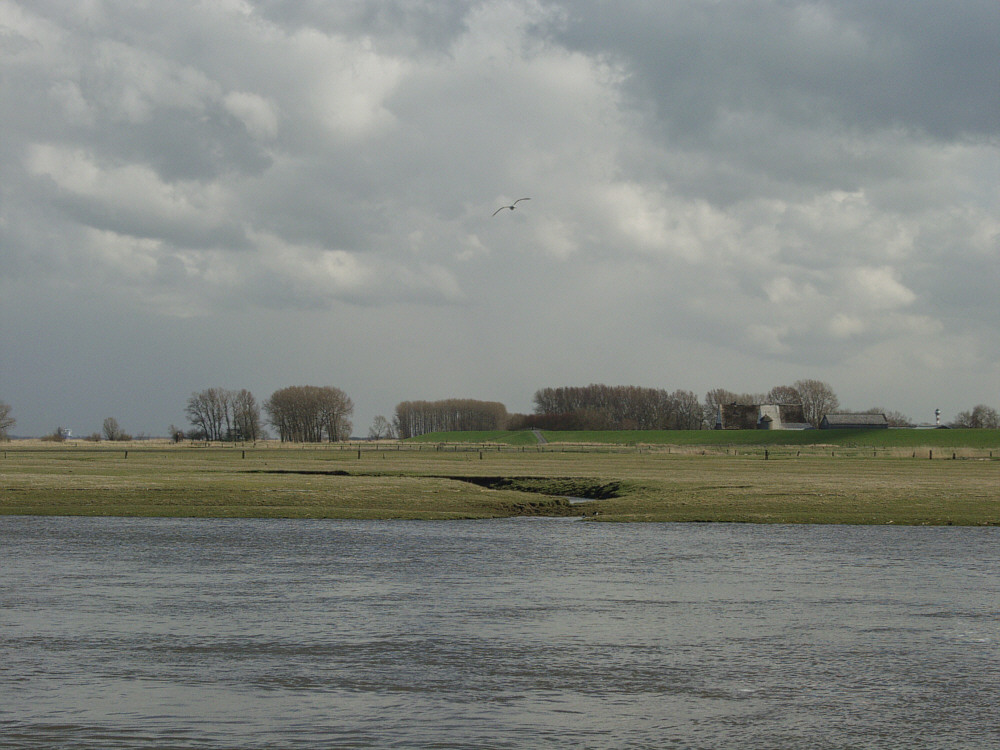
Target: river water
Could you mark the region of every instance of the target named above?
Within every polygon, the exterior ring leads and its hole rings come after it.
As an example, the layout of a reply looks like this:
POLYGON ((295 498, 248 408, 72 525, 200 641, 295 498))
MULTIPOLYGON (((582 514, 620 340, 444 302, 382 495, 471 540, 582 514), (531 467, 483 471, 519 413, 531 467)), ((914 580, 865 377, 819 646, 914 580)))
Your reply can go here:
POLYGON ((0 747, 7 748, 690 748, 997 748, 1000 740, 1000 529, 723 525, 606 525, 563 519, 432 522, 32 518, 0 517, 0 747))

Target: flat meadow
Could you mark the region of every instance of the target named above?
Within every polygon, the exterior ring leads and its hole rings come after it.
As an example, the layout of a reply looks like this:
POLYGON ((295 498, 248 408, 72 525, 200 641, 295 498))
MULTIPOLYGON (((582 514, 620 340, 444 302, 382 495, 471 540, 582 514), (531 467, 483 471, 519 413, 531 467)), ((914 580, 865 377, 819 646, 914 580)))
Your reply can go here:
POLYGON ((270 442, 243 445, 157 442, 113 443, 15 441, 0 446, 0 515, 70 515, 378 519, 472 519, 539 515, 581 517, 593 521, 1000 525, 1000 431, 954 430, 835 434, 810 433, 813 442, 789 443, 807 433, 783 433, 784 443, 770 442, 775 433, 570 434, 545 432, 543 444, 528 433, 484 433, 425 436, 424 440, 325 444, 285 444, 270 442))

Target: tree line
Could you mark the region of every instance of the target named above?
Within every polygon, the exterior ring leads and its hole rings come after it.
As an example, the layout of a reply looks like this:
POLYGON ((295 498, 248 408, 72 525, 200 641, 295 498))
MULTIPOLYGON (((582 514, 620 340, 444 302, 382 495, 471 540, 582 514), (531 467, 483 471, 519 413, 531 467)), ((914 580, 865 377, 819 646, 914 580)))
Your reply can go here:
MULTIPOLYGON (((765 392, 741 393, 722 388, 710 389, 701 402, 692 391, 678 390, 671 392, 662 389, 596 384, 579 387, 542 388, 534 394, 535 414, 519 418, 522 426, 558 430, 650 429, 681 429, 690 430, 710 428, 716 424, 722 406, 731 404, 746 405, 774 404, 801 405, 805 422, 817 428, 825 415, 844 412, 835 391, 828 383, 813 379, 800 379, 789 385, 776 386, 765 392)), ((957 416, 953 426, 1000 427, 995 411, 985 406, 978 406, 970 412, 963 412, 957 416)), ((885 414, 891 426, 912 426, 912 421, 902 413, 872 406, 861 413, 885 414)), ((512 425, 519 421, 515 416, 511 421, 512 425)))
POLYGON ((633 386, 612 386, 601 384, 592 384, 587 386, 544 388, 534 394, 535 413, 522 419, 523 425, 543 429, 625 430, 678 429, 684 430, 701 429, 704 421, 703 410, 696 393, 679 389, 672 392, 662 389, 633 386))
POLYGON ((598 384, 576 387, 542 388, 534 394, 535 413, 523 420, 526 425, 546 429, 604 430, 635 429, 639 430, 658 429, 698 430, 714 426, 721 406, 732 404, 801 404, 807 421, 816 427, 825 414, 833 413, 840 404, 830 385, 817 380, 800 380, 791 385, 776 386, 766 393, 739 393, 721 388, 709 390, 702 401, 693 391, 656 389, 633 386, 613 386, 598 384))
POLYGON ((349 439, 352 428, 350 417, 353 412, 353 402, 341 389, 330 386, 292 386, 275 391, 263 406, 268 415, 270 423, 277 429, 282 442, 321 442, 325 439, 334 442, 349 439))
POLYGON ((193 430, 191 436, 206 440, 223 441, 255 441, 261 437, 261 419, 260 408, 253 394, 247 389, 236 390, 215 387, 191 394, 186 405, 185 412, 193 430))
POLYGON ((974 407, 972 410, 960 412, 955 418, 952 423, 953 427, 980 429, 984 428, 991 429, 996 429, 1000 428, 1000 413, 994 408, 981 404, 974 407))
MULTIPOLYGON (((805 419, 816 428, 825 415, 844 412, 830 384, 816 380, 801 380, 758 393, 740 393, 721 388, 710 389, 701 401, 692 391, 598 384, 542 388, 535 392, 533 414, 510 414, 502 403, 469 399, 448 399, 436 401, 404 401, 397 405, 392 421, 377 415, 369 432, 370 439, 408 438, 433 432, 533 429, 564 430, 657 429, 696 429, 713 428, 721 406, 732 404, 802 404, 805 419)), ((184 409, 192 429, 185 431, 170 425, 170 435, 175 439, 250 442, 267 438, 263 413, 282 441, 301 442, 342 441, 351 437, 353 403, 343 390, 330 386, 292 386, 275 391, 261 406, 248 389, 210 388, 191 394, 184 409)), ((977 429, 1000 429, 1000 412, 981 403, 970 410, 959 412, 948 426, 977 429)), ((87 440, 131 440, 113 416, 104 420, 102 432, 90 435, 87 440)), ((0 440, 6 440, 17 421, 9 404, 0 400, 0 440)), ((873 406, 861 413, 885 414, 891 426, 913 426, 911 419, 900 413, 873 406)), ((64 440, 68 432, 60 427, 45 439, 64 440)))
POLYGON ((281 442, 305 442, 340 441, 349 438, 352 427, 353 402, 341 389, 330 386, 292 386, 276 390, 261 406, 249 390, 228 390, 224 388, 209 388, 192 394, 187 401, 185 412, 192 429, 186 433, 171 426, 171 434, 176 440, 185 437, 202 440, 251 442, 264 438, 262 411, 267 414, 268 421, 277 431, 281 442))
MULTIPOLYGON (((437 401, 406 401, 397 405, 392 426, 382 417, 377 417, 370 434, 375 437, 396 435, 403 439, 433 432, 506 429, 589 430, 696 430, 714 427, 722 405, 801 404, 805 421, 818 428, 823 416, 841 411, 838 397, 828 383, 812 379, 801 379, 789 385, 776 386, 764 393, 740 393, 721 388, 709 390, 702 401, 693 391, 599 384, 542 388, 535 392, 533 414, 508 414, 502 403, 467 399, 452 399, 437 401)), ((885 414, 892 426, 906 426, 912 424, 905 415, 873 406, 865 412, 885 414)), ((988 424, 981 417, 975 424, 988 424)), ((982 408, 975 413, 983 417, 982 408)))
POLYGON ((447 399, 436 401, 405 401, 398 404, 395 409, 394 422, 395 433, 400 439, 404 439, 434 432, 501 430, 508 428, 508 413, 503 403, 482 401, 471 399, 447 399))

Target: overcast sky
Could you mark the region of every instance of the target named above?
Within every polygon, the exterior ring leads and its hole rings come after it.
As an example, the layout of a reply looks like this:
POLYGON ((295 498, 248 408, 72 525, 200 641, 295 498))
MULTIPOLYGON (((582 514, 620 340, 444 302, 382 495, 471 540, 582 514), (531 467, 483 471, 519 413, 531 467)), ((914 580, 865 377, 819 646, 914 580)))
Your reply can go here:
POLYGON ((184 406, 192 392, 215 386, 250 389, 260 400, 288 385, 334 385, 354 399, 357 436, 401 401, 461 397, 503 402, 511 412, 530 412, 538 388, 596 383, 705 391, 714 388, 758 392, 807 377, 829 382, 846 408, 898 410, 920 422, 1000 400, 1000 4, 995 0, 696 1, 218 0, 207 2, 0 0, 0 399, 13 406, 17 434, 42 435, 62 426, 87 435, 113 415, 127 432, 163 435, 170 423, 185 427, 184 406), (515 211, 492 212, 523 196, 515 211))

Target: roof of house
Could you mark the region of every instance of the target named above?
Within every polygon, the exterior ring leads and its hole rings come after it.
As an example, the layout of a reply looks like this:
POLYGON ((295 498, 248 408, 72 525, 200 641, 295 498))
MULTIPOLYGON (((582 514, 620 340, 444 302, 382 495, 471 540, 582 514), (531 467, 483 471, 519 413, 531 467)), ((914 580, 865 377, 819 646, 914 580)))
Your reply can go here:
POLYGON ((835 425, 885 425, 888 421, 884 414, 876 414, 866 413, 854 414, 849 413, 845 414, 833 414, 825 415, 824 419, 828 424, 835 425))

